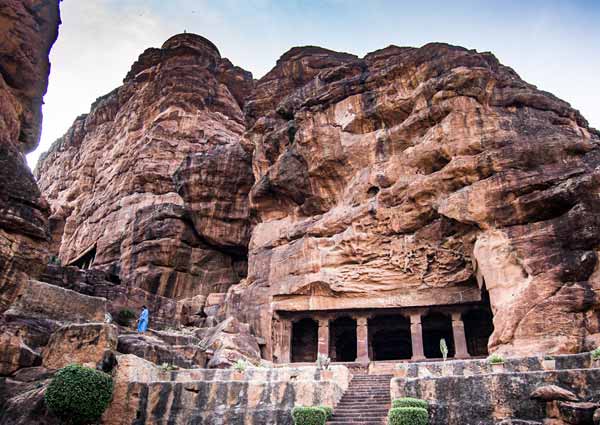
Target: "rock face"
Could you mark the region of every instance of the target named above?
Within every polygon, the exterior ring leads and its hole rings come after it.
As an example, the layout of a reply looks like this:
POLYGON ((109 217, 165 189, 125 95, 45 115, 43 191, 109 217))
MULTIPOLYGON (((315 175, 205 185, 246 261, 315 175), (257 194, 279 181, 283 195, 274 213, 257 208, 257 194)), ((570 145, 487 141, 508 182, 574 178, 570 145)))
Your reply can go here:
POLYGON ((147 49, 133 65, 122 86, 96 101, 89 114, 79 117, 63 138, 58 140, 40 162, 36 171, 39 183, 52 208, 52 220, 56 223, 53 243, 63 264, 86 262, 115 276, 126 286, 141 289, 149 293, 177 299, 224 291, 246 274, 246 253, 250 232, 247 201, 247 194, 252 184, 251 153, 242 150, 239 141, 245 128, 242 106, 253 84, 251 75, 222 58, 214 45, 202 37, 190 34, 181 34, 170 39, 159 49, 147 49))
POLYGON ((253 166, 256 181, 250 193, 251 206, 258 219, 250 241, 248 279, 229 293, 225 314, 237 314, 270 342, 274 336, 272 312, 442 305, 481 301, 483 289, 488 290, 495 326, 489 349, 511 354, 539 352, 580 352, 600 331, 596 312, 600 279, 597 253, 600 245, 599 196, 600 136, 579 113, 563 101, 522 81, 513 70, 499 63, 493 55, 442 44, 430 44, 418 49, 392 46, 358 58, 317 48, 294 48, 282 56, 273 70, 259 81, 246 104, 249 129, 243 142, 254 147, 253 166))
POLYGON ((14 298, 20 282, 39 273, 46 262, 48 234, 47 225, 49 206, 42 197, 34 179, 26 164, 24 155, 37 147, 40 135, 42 98, 46 91, 50 64, 48 60, 49 51, 58 34, 59 12, 57 0, 4 0, 0 5, 0 311, 4 310, 14 298))
POLYGON ((35 170, 40 186, 51 204, 54 243, 64 264, 90 265, 109 274, 130 290, 179 301, 177 309, 186 310, 186 323, 202 323, 202 308, 193 301, 227 292, 219 306, 210 305, 209 327, 231 316, 251 325, 250 331, 264 340, 263 358, 285 362, 283 315, 332 311, 413 309, 490 303, 495 321, 489 349, 506 354, 579 352, 600 342, 598 314, 600 223, 600 136, 579 113, 563 101, 521 80, 515 71, 499 63, 493 55, 439 43, 413 48, 391 46, 361 57, 314 47, 295 47, 281 57, 272 71, 255 83, 249 74, 221 58, 214 44, 196 35, 182 34, 169 39, 160 49, 148 49, 132 67, 122 86, 97 101, 50 150, 35 170))
POLYGON ((31 280, 23 285, 15 301, 9 310, 5 311, 5 316, 11 317, 70 322, 102 322, 107 312, 106 299, 98 297, 94 297, 85 295, 53 285, 31 280))

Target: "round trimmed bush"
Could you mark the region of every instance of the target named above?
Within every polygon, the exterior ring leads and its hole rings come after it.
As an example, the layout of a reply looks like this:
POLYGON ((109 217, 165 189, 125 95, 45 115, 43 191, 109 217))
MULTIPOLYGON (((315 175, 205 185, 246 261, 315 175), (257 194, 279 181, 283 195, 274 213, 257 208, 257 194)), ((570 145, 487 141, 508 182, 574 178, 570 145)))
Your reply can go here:
POLYGON ((295 425, 324 425, 327 419, 327 414, 323 408, 319 407, 295 407, 292 411, 292 416, 295 425))
POLYGON ((333 408, 328 406, 319 406, 326 414, 326 420, 330 420, 333 415, 333 408))
POLYGON ((400 407, 390 409, 388 416, 388 425, 428 425, 428 414, 427 410, 419 407, 400 407))
POLYGON ((392 408, 409 407, 415 407, 422 408, 428 410, 428 402, 425 400, 415 398, 407 397, 397 399, 392 401, 392 408))
POLYGON ((100 418, 111 401, 113 390, 112 377, 106 373, 77 364, 72 364, 61 369, 56 373, 45 394, 45 400, 51 412, 68 424, 81 425, 92 423, 100 418))

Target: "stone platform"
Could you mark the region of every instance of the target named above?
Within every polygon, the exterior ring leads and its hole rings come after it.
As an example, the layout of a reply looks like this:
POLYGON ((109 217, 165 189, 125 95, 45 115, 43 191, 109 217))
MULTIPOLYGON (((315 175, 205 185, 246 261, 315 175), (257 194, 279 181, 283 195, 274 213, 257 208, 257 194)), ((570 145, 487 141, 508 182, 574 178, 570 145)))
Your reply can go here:
POLYGON ((432 425, 490 425, 518 423, 553 425, 592 424, 591 416, 599 400, 598 391, 600 387, 600 367, 592 362, 588 354, 554 356, 554 367, 535 357, 529 357, 509 359, 501 366, 493 366, 482 360, 411 363, 405 365, 406 376, 393 378, 391 382, 391 398, 416 397, 429 401, 431 407, 430 420, 432 425), (543 400, 531 398, 534 390, 551 385, 557 386, 574 394, 574 400, 551 396, 543 400), (576 410, 584 406, 590 419, 572 419, 573 414, 566 410, 576 410), (565 404, 569 400, 577 403, 565 404), (513 420, 531 422, 509 422, 513 420))
POLYGON ((244 424, 267 425, 292 425, 291 410, 298 405, 324 405, 334 407, 342 397, 348 386, 352 376, 347 368, 342 366, 332 366, 330 377, 323 377, 315 366, 265 368, 249 368, 242 375, 231 369, 192 369, 173 371, 165 371, 132 355, 119 356, 119 365, 116 375, 116 387, 113 403, 105 413, 102 424, 107 425, 144 424, 148 425, 171 424, 184 424, 239 425, 244 424))

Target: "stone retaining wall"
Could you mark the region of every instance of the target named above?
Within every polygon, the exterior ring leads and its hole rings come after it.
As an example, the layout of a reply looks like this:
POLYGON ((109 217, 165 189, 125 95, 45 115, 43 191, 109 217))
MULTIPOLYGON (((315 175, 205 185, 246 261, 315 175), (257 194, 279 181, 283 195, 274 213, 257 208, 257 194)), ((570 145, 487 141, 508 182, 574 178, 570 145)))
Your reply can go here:
POLYGON ((104 416, 103 425, 160 425, 164 424, 175 425, 209 424, 216 425, 292 425, 291 410, 296 405, 322 405, 335 406, 348 386, 351 376, 347 368, 340 366, 332 367, 332 379, 323 379, 315 367, 283 368, 250 368, 241 376, 237 376, 233 370, 219 370, 197 369, 165 372, 134 356, 120 356, 113 402, 104 416))
MULTIPOLYGON (((474 359, 472 360, 449 360, 445 362, 439 361, 407 363, 402 364, 405 370, 406 370, 406 378, 446 376, 453 375, 468 376, 492 373, 496 370, 489 363, 486 359, 474 359)), ((545 370, 543 358, 539 357, 506 358, 501 368, 506 372, 527 372, 545 370)), ((573 369, 588 368, 592 366, 591 358, 589 353, 572 355, 560 355, 552 356, 555 362, 555 369, 573 369)))
POLYGON ((580 355, 556 356, 556 370, 543 370, 541 359, 531 358, 511 359, 506 361, 501 371, 493 372, 491 366, 485 360, 456 361, 406 364, 407 374, 405 378, 394 378, 391 382, 391 393, 392 399, 403 397, 417 397, 429 401, 431 408, 431 425, 494 425, 505 419, 516 419, 542 422, 546 416, 546 403, 531 399, 531 394, 536 388, 546 385, 556 385, 574 392, 580 401, 595 400, 597 390, 600 386, 600 368, 592 366, 589 354, 580 355))

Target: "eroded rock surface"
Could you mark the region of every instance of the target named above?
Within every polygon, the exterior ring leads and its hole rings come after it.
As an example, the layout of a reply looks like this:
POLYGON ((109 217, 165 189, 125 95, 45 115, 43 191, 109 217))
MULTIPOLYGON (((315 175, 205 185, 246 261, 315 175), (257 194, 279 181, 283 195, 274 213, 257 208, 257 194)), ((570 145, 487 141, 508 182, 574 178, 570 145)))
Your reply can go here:
POLYGON ((40 162, 36 171, 39 183, 52 208, 52 220, 64 223, 61 234, 53 234, 63 264, 70 264, 80 259, 119 278, 124 285, 169 298, 179 299, 223 291, 240 280, 246 273, 246 253, 250 230, 248 216, 247 195, 253 180, 250 168, 251 154, 241 149, 239 141, 245 128, 242 106, 253 84, 251 75, 222 58, 214 45, 202 37, 190 34, 181 34, 166 41, 161 49, 147 49, 133 65, 122 86, 96 101, 89 114, 79 117, 63 138, 58 140, 40 162))
MULTIPOLYGON (((253 168, 256 182, 250 193, 251 207, 258 218, 249 247, 248 280, 230 290, 224 314, 238 314, 269 341, 273 335, 271 310, 293 311, 442 305, 481 301, 483 287, 489 292, 495 328, 489 348, 508 354, 580 352, 600 329, 596 316, 599 276, 597 251, 600 245, 599 196, 600 136, 568 103, 521 80, 515 71, 499 63, 494 56, 436 42, 417 49, 390 46, 361 58, 316 48, 294 48, 281 57, 274 69, 259 81, 245 106, 250 127, 243 142, 254 147, 253 168)), ((271 355, 280 356, 275 346, 271 355)))
POLYGON ((51 335, 48 344, 44 347, 43 354, 43 366, 49 369, 59 369, 70 364, 75 363, 82 364, 86 366, 94 368, 102 362, 106 352, 110 352, 117 349, 118 329, 113 325, 102 323, 87 323, 83 324, 72 324, 61 327, 51 335))
POLYGON ((48 222, 49 206, 43 198, 29 169, 26 164, 24 155, 37 147, 41 129, 41 108, 43 96, 46 91, 50 64, 48 58, 49 51, 58 34, 59 12, 57 0, 5 0, 0 5, 0 311, 5 310, 15 296, 21 282, 40 273, 47 260, 48 222))
POLYGON ((222 302, 209 308, 209 315, 193 314, 185 323, 211 327, 233 315, 265 343, 263 354, 268 360, 285 361, 286 355, 276 341, 288 338, 277 330, 279 312, 396 308, 485 303, 489 294, 495 329, 488 348, 505 354, 572 353, 588 349, 600 340, 597 291, 600 280, 597 252, 600 246, 599 195, 600 136, 571 105, 521 80, 517 73, 491 55, 435 42, 419 48, 389 46, 362 58, 317 47, 296 47, 284 54, 270 73, 254 83, 250 75, 219 56, 217 48, 204 38, 186 33, 169 39, 160 49, 148 49, 132 67, 122 86, 97 101, 40 162, 36 174, 60 230, 53 233, 63 264, 83 262, 117 277, 124 287, 178 301, 177 309, 187 315, 195 297, 227 292, 222 302))

